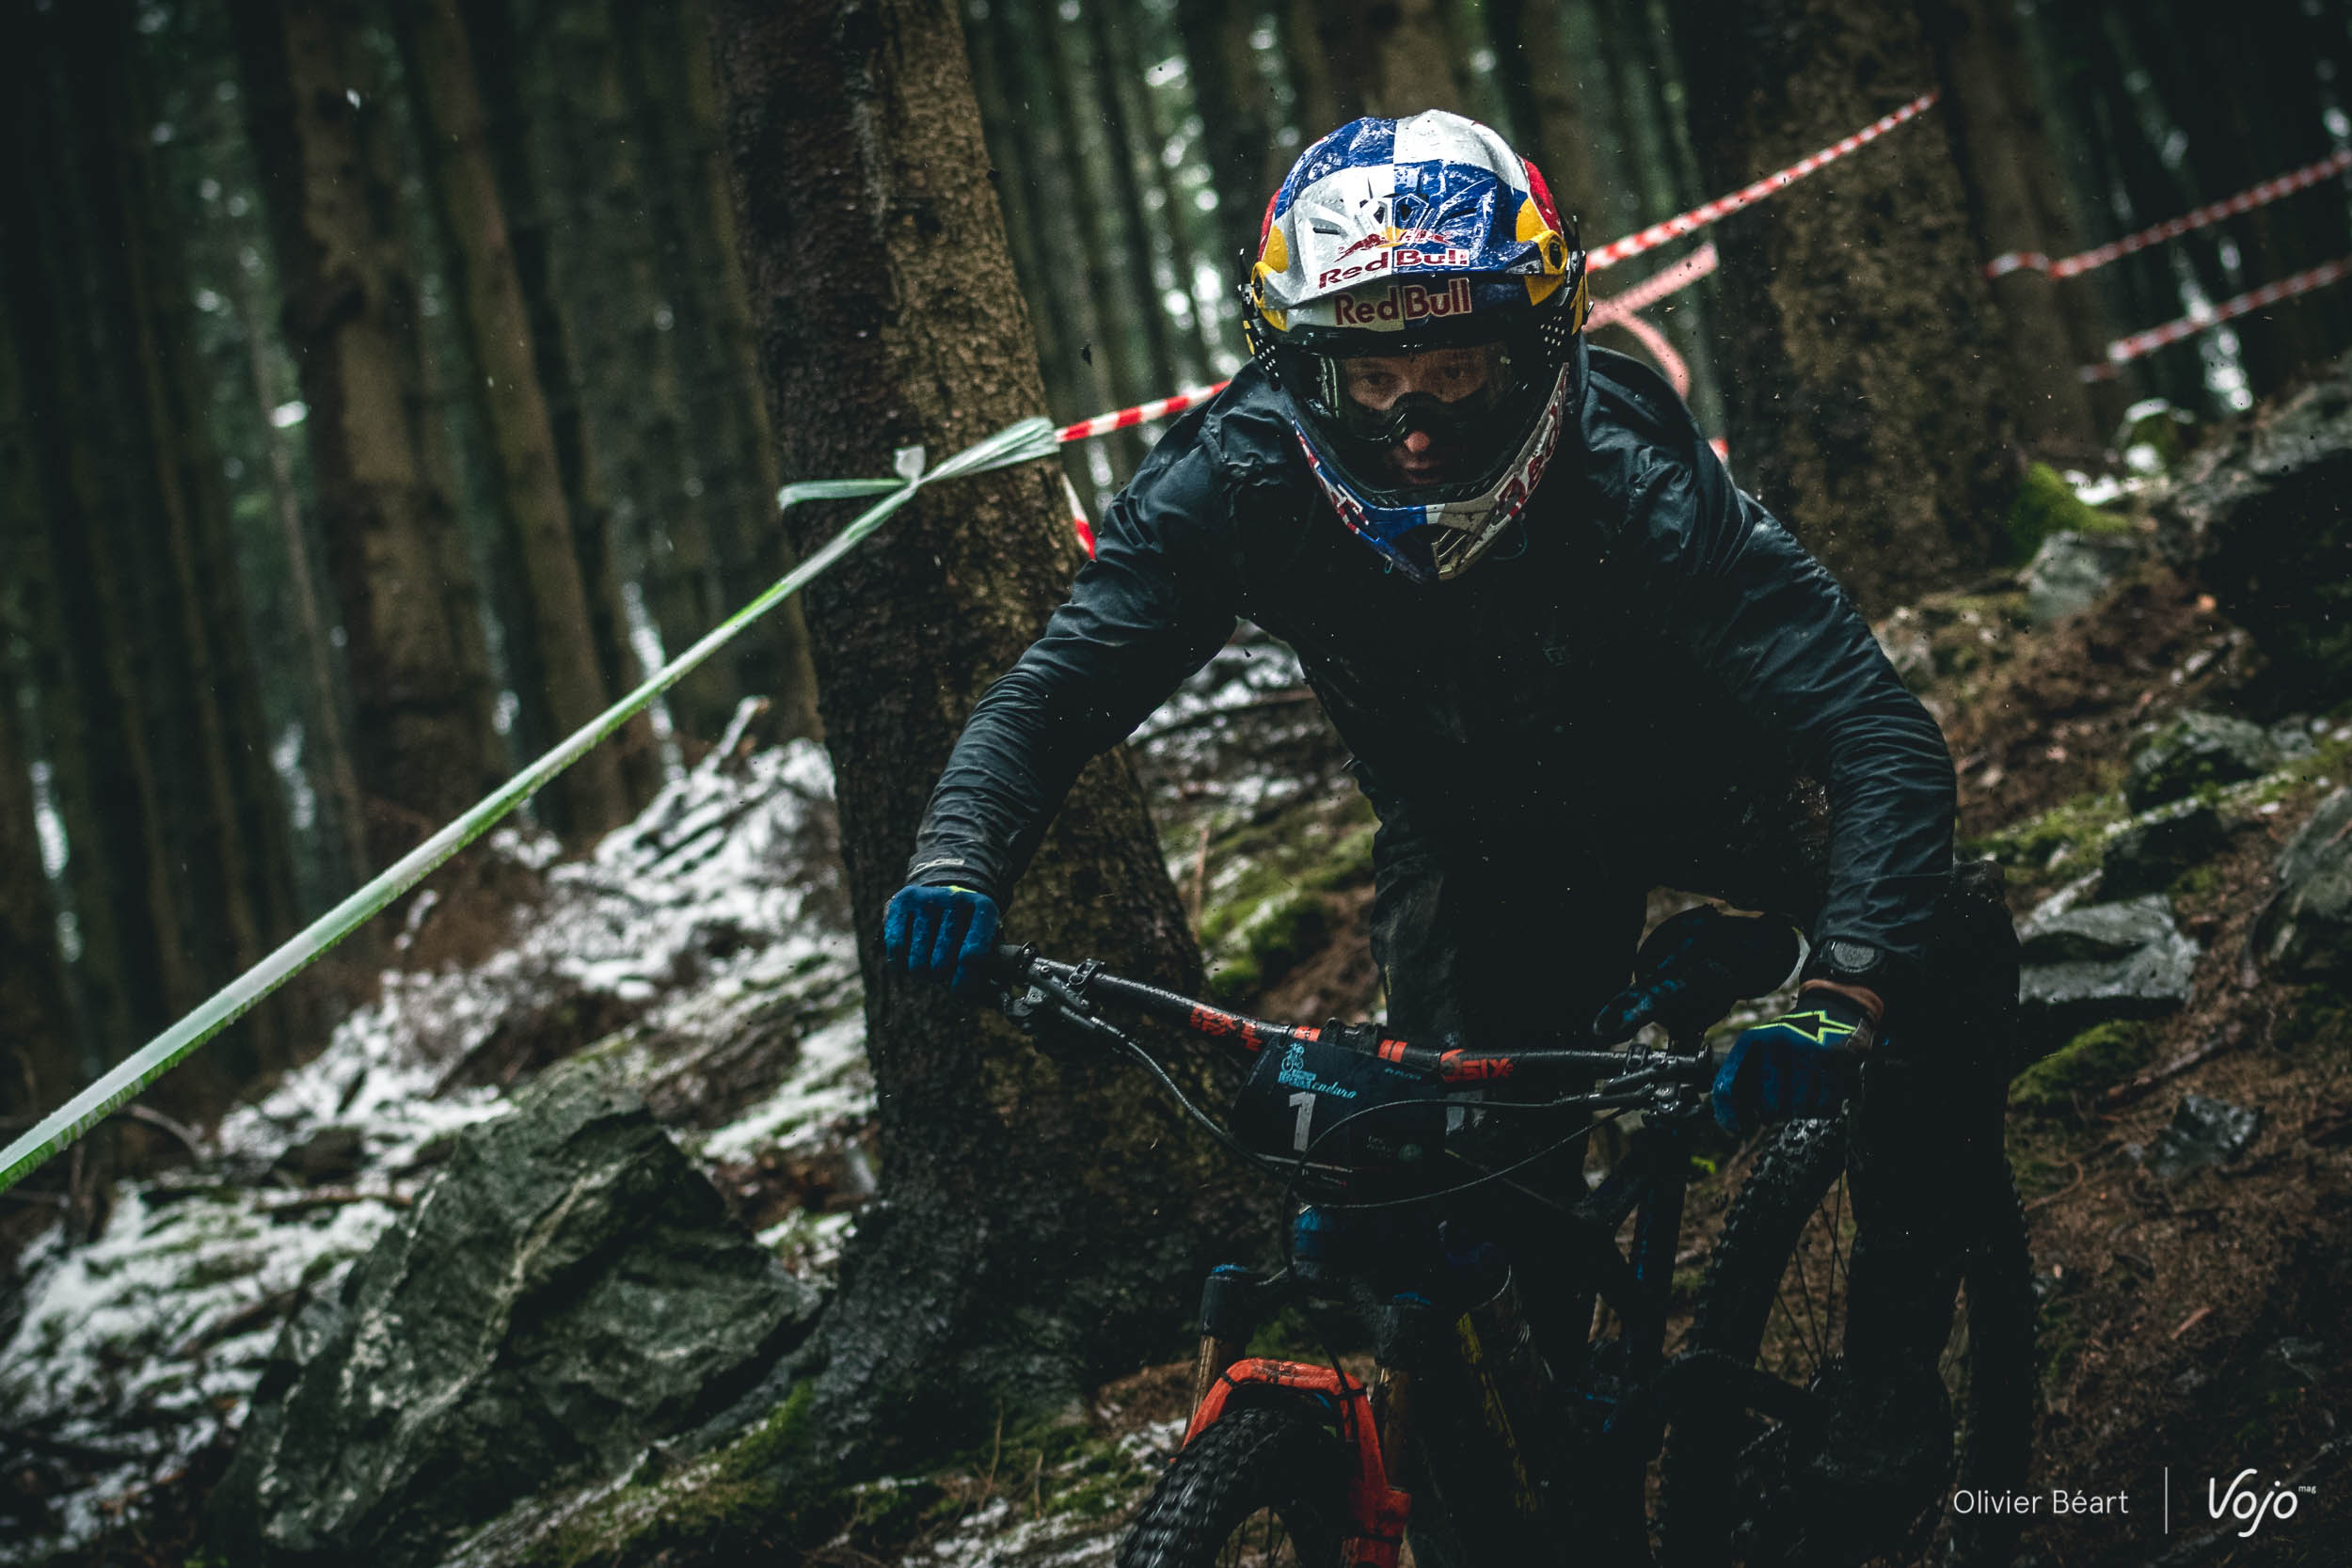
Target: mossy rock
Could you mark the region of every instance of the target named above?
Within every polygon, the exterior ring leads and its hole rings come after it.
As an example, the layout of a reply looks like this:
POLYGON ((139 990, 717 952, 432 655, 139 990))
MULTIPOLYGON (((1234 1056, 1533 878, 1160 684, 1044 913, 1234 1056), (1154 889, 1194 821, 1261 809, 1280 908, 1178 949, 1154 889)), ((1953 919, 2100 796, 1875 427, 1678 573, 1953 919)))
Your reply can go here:
POLYGON ((1969 842, 1964 848, 1967 858, 1992 859, 2006 866, 2036 873, 2070 863, 2085 870, 2101 861, 2109 829, 2128 816, 2120 792, 2106 791, 2071 798, 2027 819, 1969 842))
POLYGON ((2010 1085, 2010 1109, 2029 1116, 2068 1117, 2074 1115, 2077 1099, 2124 1082, 2152 1059, 2156 1046, 2155 1034, 2145 1022, 2124 1021, 2100 1023, 2075 1036, 2067 1044, 2023 1071, 2010 1085))
POLYGON ((2132 530, 2130 519, 2090 505, 2079 499, 2062 476, 2045 463, 2030 463, 2012 500, 2006 523, 2008 565, 2023 566, 2050 536, 2063 531, 2109 536, 2128 534, 2132 530))

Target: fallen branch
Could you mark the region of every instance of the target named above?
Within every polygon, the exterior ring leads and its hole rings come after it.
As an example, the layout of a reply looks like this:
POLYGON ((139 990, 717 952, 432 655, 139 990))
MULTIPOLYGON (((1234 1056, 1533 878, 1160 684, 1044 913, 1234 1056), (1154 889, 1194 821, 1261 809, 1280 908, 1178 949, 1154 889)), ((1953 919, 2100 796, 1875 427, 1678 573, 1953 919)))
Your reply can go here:
POLYGON ((2242 1035, 2226 1035, 2212 1039, 2158 1069, 2105 1091, 2099 1102, 2101 1109, 2111 1110, 2141 1098, 2164 1082, 2230 1051, 2238 1044, 2242 1035))

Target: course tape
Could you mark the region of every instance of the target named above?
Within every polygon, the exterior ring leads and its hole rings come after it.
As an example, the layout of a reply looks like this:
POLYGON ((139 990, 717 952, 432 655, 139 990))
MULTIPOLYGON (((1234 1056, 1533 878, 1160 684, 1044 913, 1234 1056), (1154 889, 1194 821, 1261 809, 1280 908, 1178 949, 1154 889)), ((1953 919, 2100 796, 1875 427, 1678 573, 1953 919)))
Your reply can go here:
POLYGON ((1230 383, 1221 381, 1204 388, 1189 388, 1169 396, 1127 408, 1084 420, 1062 427, 1054 434, 1057 443, 1065 443, 1095 437, 1180 412, 1207 400, 1230 383))
POLYGON ((2352 169, 2352 147, 2328 157, 2098 247, 2055 261, 2041 252, 2010 251, 1996 257, 1985 264, 1985 276, 1994 279, 2019 270, 2033 270, 2056 278, 2070 277, 2109 264, 2122 257, 2265 205, 2352 169))
POLYGON ((2344 257, 2304 271, 2241 294, 2203 311, 2116 341, 2108 345, 2106 362, 2082 367, 2079 373, 2085 382, 2114 378, 2122 365, 2161 348, 2192 337, 2222 323, 2285 299, 2331 284, 2352 274, 2352 257, 2344 257))
POLYGON ((1681 260, 1624 291, 1595 302, 1587 324, 1588 329, 1625 323, 1623 319, 1642 310, 1718 270, 1719 255, 1711 240, 1681 260))
POLYGON ((882 496, 831 541, 631 692, 234 980, 173 1026, 124 1059, 0 1152, 0 1193, 13 1186, 485 832, 770 610, 827 569, 930 483, 1049 457, 1057 445, 1051 422, 1036 417, 1009 427, 925 471, 918 449, 902 454, 899 478, 821 482, 787 485, 778 498, 782 508, 815 499, 882 496))
POLYGON ((1608 245, 1587 255, 1587 271, 1598 271, 1705 227, 1785 189, 1788 185, 1849 154, 1924 112, 1935 103, 1939 94, 1931 90, 1881 119, 1813 154, 1734 192, 1608 245))

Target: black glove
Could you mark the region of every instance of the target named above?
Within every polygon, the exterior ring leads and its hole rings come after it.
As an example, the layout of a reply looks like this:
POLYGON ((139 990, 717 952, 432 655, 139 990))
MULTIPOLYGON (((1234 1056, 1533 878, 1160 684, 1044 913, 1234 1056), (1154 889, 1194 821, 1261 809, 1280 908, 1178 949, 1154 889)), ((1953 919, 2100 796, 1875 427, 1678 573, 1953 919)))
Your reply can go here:
POLYGON ((1692 1034, 1715 1022, 1738 1001, 1775 990, 1797 963, 1798 946, 1795 930, 1775 918, 1734 916, 1709 906, 1699 906, 1662 921, 1643 942, 1635 959, 1636 982, 1603 1006, 1591 1027, 1596 1039, 1612 1044, 1629 1038, 1646 1024, 1657 1022, 1675 1035, 1692 1034))

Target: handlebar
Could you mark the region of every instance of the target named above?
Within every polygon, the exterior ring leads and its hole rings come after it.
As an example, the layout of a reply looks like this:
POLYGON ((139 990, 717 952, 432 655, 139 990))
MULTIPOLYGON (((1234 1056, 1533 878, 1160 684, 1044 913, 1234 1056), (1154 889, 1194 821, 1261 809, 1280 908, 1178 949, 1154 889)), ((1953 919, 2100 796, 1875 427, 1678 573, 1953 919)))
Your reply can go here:
POLYGON ((1321 1027, 1281 1024, 1218 1008, 1200 1000, 1110 973, 1096 959, 1074 965, 1044 958, 1032 947, 1004 942, 995 950, 996 964, 1009 984, 1004 1010, 1018 1022, 1048 1010, 1091 1033, 1118 1034, 1095 1011, 1094 997, 1114 1001, 1254 1054, 1298 1046, 1337 1047, 1367 1054, 1394 1070, 1451 1087, 1533 1086, 1540 1080, 1594 1084, 1595 1094, 1604 1097, 1647 1084, 1707 1084, 1713 1069, 1706 1055, 1628 1050, 1534 1049, 1503 1053, 1441 1050, 1382 1036, 1375 1025, 1346 1025, 1334 1019, 1321 1027))

